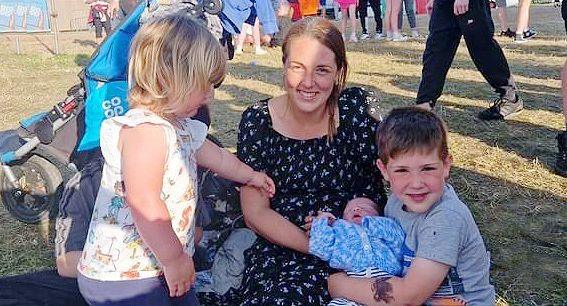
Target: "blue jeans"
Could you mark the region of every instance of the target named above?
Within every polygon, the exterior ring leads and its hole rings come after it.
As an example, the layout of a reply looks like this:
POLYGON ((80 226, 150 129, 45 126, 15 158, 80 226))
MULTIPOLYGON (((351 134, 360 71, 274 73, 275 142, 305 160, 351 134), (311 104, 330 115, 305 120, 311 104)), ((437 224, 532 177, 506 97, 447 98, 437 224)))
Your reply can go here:
MULTIPOLYGON (((414 0, 402 0, 402 4, 405 9, 406 15, 411 29, 415 29, 416 27, 416 16, 414 8, 414 0)), ((401 6, 398 16, 398 29, 402 30, 403 20, 403 13, 402 8, 401 6)))

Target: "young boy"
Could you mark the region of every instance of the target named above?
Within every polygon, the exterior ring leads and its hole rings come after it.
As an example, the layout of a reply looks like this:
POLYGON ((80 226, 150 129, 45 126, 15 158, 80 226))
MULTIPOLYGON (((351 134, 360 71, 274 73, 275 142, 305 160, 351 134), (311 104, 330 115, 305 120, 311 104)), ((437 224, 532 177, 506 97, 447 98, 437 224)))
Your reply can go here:
POLYGON ((402 277, 378 278, 373 280, 349 278, 342 274, 332 275, 329 279, 329 289, 333 297, 342 297, 368 305, 381 305, 386 302, 398 305, 493 305, 495 298, 494 288, 489 282, 489 256, 472 215, 466 205, 458 198, 453 187, 446 182, 452 162, 448 149, 446 128, 441 120, 431 112, 415 108, 399 108, 392 111, 379 127, 377 137, 379 152, 378 167, 390 185, 392 193, 385 207, 385 215, 399 222, 406 234, 403 250, 404 259, 402 277))

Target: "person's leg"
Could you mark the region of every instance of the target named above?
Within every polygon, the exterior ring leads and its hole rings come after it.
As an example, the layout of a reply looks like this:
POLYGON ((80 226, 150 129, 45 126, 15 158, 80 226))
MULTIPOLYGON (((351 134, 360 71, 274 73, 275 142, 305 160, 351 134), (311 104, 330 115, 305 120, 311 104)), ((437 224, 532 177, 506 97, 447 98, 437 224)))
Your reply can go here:
POLYGON ((340 30, 342 34, 343 40, 346 41, 346 30, 348 15, 348 7, 346 6, 341 6, 341 17, 340 30))
MULTIPOLYGON (((397 25, 399 30, 401 31, 403 27, 403 11, 405 6, 407 10, 407 4, 408 0, 404 0, 401 1, 400 9, 398 13, 398 20, 397 25)), ((413 1, 411 0, 409 0, 409 1, 413 1)), ((407 15, 407 11, 406 10, 406 12, 407 15)))
POLYGON ((68 278, 59 276, 55 270, 49 270, 19 275, 0 278, 0 305, 32 305, 55 306, 86 306, 87 304, 80 294, 76 278, 68 278))
POLYGON ((385 27, 387 39, 390 40, 392 39, 392 30, 390 19, 391 20, 390 14, 391 16, 392 1, 395 1, 393 0, 385 0, 386 5, 385 18, 385 27))
POLYGON ((417 32, 416 15, 414 7, 414 1, 412 0, 405 0, 405 6, 407 19, 411 29, 412 35, 412 37, 416 38, 419 37, 419 33, 417 32))
MULTIPOLYGON (((564 177, 567 177, 567 61, 566 61, 561 74, 562 76, 562 84, 563 106, 563 112, 565 123, 566 130, 557 134, 556 140, 557 139, 558 152, 557 156, 555 169, 556 173, 564 177)), ((563 5, 567 2, 564 0, 563 5)), ((567 17, 566 22, 567 24, 567 17)))
POLYGON ((252 31, 253 35, 254 42, 255 48, 255 53, 258 55, 262 55, 267 53, 268 52, 261 48, 261 37, 260 32, 259 19, 256 17, 252 31))
POLYGON ((111 24, 110 20, 107 19, 106 21, 102 22, 105 32, 105 36, 111 35, 110 34, 112 30, 111 28, 111 24))
POLYGON ((375 35, 376 35, 375 39, 379 39, 383 38, 383 22, 381 14, 382 14, 381 9, 381 5, 380 0, 369 0, 369 2, 374 14, 374 19, 376 27, 376 31, 375 35))
POLYGON ((363 40, 368 38, 368 33, 366 25, 366 21, 368 6, 368 0, 360 0, 357 8, 361 26, 362 31, 361 38, 363 40))
POLYGON ((394 41, 403 41, 407 39, 407 38, 402 36, 398 27, 398 16, 400 9, 401 11, 402 0, 393 0, 392 2, 392 6, 390 25, 392 28, 392 36, 394 41))
POLYGON ((494 90, 498 93, 499 97, 490 108, 479 113, 480 118, 486 120, 502 120, 522 110, 523 106, 523 102, 519 99, 515 82, 510 72, 507 60, 502 50, 493 37, 494 31, 494 25, 490 14, 490 10, 488 2, 480 1, 472 1, 469 6, 469 10, 466 14, 456 17, 471 57, 476 67, 494 90), (472 19, 476 20, 473 24, 468 21, 472 19))
POLYGON ((529 17, 531 2, 531 0, 520 0, 519 3, 518 13, 516 23, 516 37, 515 42, 520 42, 518 43, 524 42, 528 39, 533 37, 538 34, 534 31, 530 30, 529 25, 529 17))
POLYGON ((435 1, 429 25, 429 35, 427 39, 426 46, 423 56, 423 63, 422 76, 416 100, 416 104, 428 103, 433 106, 442 93, 447 73, 451 65, 460 41, 461 33, 454 16, 452 3, 440 1, 435 1))
POLYGON ((562 15, 563 20, 564 18, 565 26, 565 30, 567 34, 567 0, 563 0, 562 3, 561 9, 562 15))
POLYGON ((93 22, 95 29, 95 43, 99 45, 102 40, 102 34, 103 28, 102 23, 100 17, 95 17, 93 21, 93 22))
POLYGON ((352 4, 348 6, 349 18, 351 25, 351 32, 350 41, 352 42, 356 42, 358 41, 356 35, 356 24, 357 26, 356 17, 356 5, 354 4, 352 4))

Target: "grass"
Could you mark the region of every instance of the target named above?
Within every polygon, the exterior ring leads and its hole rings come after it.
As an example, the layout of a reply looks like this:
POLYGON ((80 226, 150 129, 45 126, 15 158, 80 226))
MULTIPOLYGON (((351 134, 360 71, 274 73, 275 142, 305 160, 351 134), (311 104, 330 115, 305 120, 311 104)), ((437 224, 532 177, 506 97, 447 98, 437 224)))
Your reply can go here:
MULTIPOLYGON (((450 147, 455 161, 451 180, 465 202, 469 204, 491 253, 493 263, 491 275, 498 292, 500 305, 565 305, 567 300, 567 180, 552 173, 556 150, 555 135, 563 128, 559 73, 567 54, 567 44, 559 16, 554 7, 534 7, 532 17, 532 26, 541 32, 538 38, 525 45, 514 45, 509 40, 499 39, 525 101, 525 110, 512 120, 505 122, 484 122, 475 118, 476 113, 487 106, 494 94, 475 68, 463 43, 459 48, 440 101, 444 106, 443 115, 450 130, 450 147)), ((64 54, 57 56, 50 55, 51 37, 21 37, 24 55, 14 55, 14 37, 0 35, 0 96, 4 99, 0 106, 0 130, 17 127, 17 121, 31 114, 48 109, 57 100, 63 98, 67 89, 77 81, 76 75, 94 50, 91 43, 93 33, 64 33, 61 44, 64 54)), ((419 84, 424 40, 403 43, 358 43, 347 47, 351 70, 349 80, 351 86, 363 86, 376 92, 381 99, 380 105, 384 112, 396 106, 412 104, 419 84)), ((214 134, 229 147, 235 147, 238 124, 242 110, 252 102, 281 93, 281 50, 272 48, 267 56, 259 57, 247 52, 230 63, 227 79, 216 95, 217 101, 212 105, 214 134)), ((53 267, 52 225, 30 226, 15 221, 4 209, 0 207, 0 276, 53 267)), ((426 18, 421 17, 418 24, 425 26, 426 18)))

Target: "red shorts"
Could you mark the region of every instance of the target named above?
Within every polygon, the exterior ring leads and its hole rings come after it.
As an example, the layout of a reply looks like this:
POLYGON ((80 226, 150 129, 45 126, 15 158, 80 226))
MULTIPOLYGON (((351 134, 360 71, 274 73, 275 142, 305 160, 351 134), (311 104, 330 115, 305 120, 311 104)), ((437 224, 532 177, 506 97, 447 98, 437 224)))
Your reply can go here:
POLYGON ((297 2, 295 3, 289 3, 290 6, 293 10, 292 21, 297 21, 303 18, 302 17, 302 16, 299 3, 297 2))

